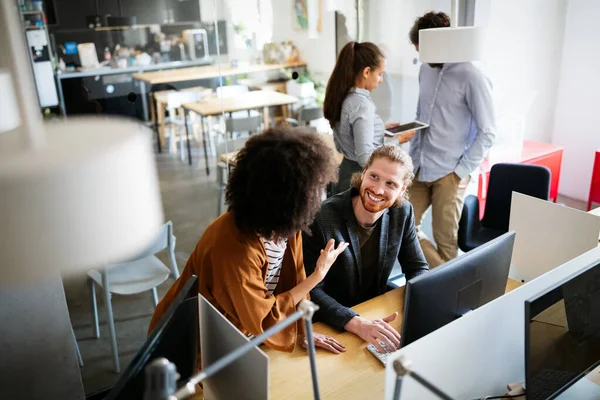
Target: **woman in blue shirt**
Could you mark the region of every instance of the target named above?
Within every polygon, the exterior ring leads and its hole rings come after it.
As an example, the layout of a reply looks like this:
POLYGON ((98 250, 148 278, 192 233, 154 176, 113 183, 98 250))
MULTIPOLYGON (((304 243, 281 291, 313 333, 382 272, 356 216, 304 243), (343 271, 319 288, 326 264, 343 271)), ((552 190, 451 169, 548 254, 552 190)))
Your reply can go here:
POLYGON ((383 144, 384 131, 399 124, 393 123, 385 125, 376 112, 376 108, 371 98, 371 92, 383 81, 382 77, 386 67, 386 60, 381 50, 375 44, 368 42, 349 42, 342 49, 337 59, 334 69, 327 85, 324 103, 324 115, 332 127, 336 148, 344 157, 339 169, 339 179, 336 192, 346 191, 350 186, 350 180, 353 173, 360 172, 375 148, 383 144))

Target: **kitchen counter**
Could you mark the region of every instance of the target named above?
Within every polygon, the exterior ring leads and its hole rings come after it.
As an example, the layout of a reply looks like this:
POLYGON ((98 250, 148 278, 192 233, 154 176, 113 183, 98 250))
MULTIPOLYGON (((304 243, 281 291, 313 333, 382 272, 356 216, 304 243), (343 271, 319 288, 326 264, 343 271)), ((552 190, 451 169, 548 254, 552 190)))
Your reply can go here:
POLYGON ((65 72, 57 71, 56 76, 58 80, 74 78, 79 78, 100 75, 122 74, 129 73, 140 73, 165 69, 185 68, 186 67, 203 66, 212 64, 213 60, 211 59, 199 59, 201 60, 181 61, 169 62, 144 66, 136 66, 124 68, 101 67, 101 68, 76 71, 63 71, 65 72))

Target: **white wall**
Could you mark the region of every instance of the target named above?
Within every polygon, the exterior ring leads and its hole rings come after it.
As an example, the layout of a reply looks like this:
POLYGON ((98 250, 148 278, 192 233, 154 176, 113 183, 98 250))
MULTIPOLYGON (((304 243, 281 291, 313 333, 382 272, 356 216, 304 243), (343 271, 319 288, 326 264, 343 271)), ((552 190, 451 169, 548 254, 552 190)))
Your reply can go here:
POLYGON ((565 148, 564 152, 559 190, 563 195, 587 201, 595 150, 600 147, 600 38, 596 31, 598 22, 596 17, 600 11, 600 2, 585 0, 570 0, 567 12, 561 73, 557 99, 556 114, 552 142, 565 148))
POLYGON ((293 23, 292 0, 272 0, 274 25, 273 38, 273 42, 278 42, 290 40, 295 44, 300 51, 302 59, 307 62, 309 70, 314 78, 320 80, 327 80, 335 64, 335 15, 333 11, 327 11, 324 0, 320 2, 322 15, 321 26, 321 31, 318 39, 309 39, 307 30, 295 30, 293 23))
POLYGON ((563 0, 476 0, 475 25, 487 27, 487 47, 482 64, 484 69, 493 82, 499 119, 509 112, 513 112, 525 121, 523 138, 550 143, 552 135, 562 51, 567 2, 563 0), (531 98, 533 102, 528 108, 531 98))
POLYGON ((381 47, 386 56, 388 76, 392 86, 394 103, 390 121, 409 122, 415 118, 419 90, 418 85, 418 73, 420 65, 418 61, 418 54, 408 38, 408 33, 416 18, 431 10, 436 11, 450 12, 450 0, 366 0, 365 7, 364 41, 371 41, 381 47))

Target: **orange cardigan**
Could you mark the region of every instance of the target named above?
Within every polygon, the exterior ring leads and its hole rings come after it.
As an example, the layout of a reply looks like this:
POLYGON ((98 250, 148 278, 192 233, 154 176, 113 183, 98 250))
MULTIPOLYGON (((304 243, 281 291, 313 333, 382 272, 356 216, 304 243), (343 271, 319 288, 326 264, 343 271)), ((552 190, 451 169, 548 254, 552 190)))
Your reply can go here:
MULTIPOLYGON (((278 284, 273 295, 268 295, 265 283, 268 262, 263 242, 258 236, 244 234, 237 227, 231 212, 226 212, 209 225, 191 255, 180 277, 171 287, 157 306, 149 326, 149 333, 155 327, 181 289, 192 274, 198 275, 198 291, 230 321, 245 334, 250 333, 256 336, 297 310, 289 290, 306 278, 302 253, 302 236, 300 232, 289 238, 283 261, 278 284)), ((295 348, 297 335, 302 326, 301 320, 273 336, 264 343, 275 350, 290 352, 295 348)))

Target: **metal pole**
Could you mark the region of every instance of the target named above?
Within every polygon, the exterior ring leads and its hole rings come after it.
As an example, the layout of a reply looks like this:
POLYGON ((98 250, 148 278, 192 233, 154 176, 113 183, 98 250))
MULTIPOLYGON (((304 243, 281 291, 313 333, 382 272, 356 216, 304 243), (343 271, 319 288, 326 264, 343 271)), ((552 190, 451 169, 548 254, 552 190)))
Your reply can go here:
POLYGON ((407 359, 403 356, 393 361, 393 367, 397 375, 394 391, 394 399, 400 399, 402 379, 408 375, 412 376, 415 380, 425 387, 441 399, 446 400, 451 400, 453 399, 417 373, 412 370, 410 361, 406 360, 407 359))
POLYGON ((304 320, 305 328, 307 339, 308 349, 311 371, 314 399, 316 400, 320 400, 320 395, 318 383, 318 379, 316 367, 316 352, 314 342, 312 326, 312 317, 317 308, 313 303, 304 302, 300 304, 299 309, 303 310, 304 314, 304 320))
POLYGON ((145 122, 149 120, 149 116, 148 95, 148 90, 146 86, 146 82, 142 80, 139 80, 140 96, 141 96, 143 113, 142 120, 145 122))
POLYGON ((439 397, 440 399, 447 400, 452 400, 452 398, 439 389, 424 378, 417 373, 411 370, 410 375, 411 376, 422 385, 428 389, 433 393, 439 397))
POLYGON ((248 352, 256 346, 260 344, 273 335, 286 328, 300 319, 306 314, 304 310, 299 309, 282 322, 271 327, 259 335, 255 337, 249 342, 223 357, 212 364, 210 366, 191 378, 187 384, 176 392, 170 399, 176 400, 181 400, 186 399, 195 393, 195 389, 196 385, 204 380, 209 378, 248 352))
POLYGON ((393 399, 396 400, 396 399, 400 399, 402 383, 404 376, 400 375, 398 375, 395 382, 393 399))

